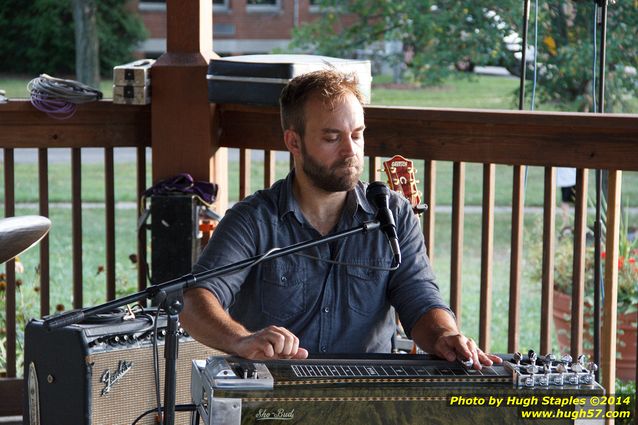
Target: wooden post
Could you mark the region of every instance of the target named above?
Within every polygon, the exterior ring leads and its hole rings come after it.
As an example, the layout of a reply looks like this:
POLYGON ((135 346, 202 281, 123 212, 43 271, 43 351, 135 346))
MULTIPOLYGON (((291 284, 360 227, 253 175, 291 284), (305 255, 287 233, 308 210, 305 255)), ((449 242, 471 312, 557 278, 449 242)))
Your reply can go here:
MULTIPOLYGON (((212 4, 210 0, 195 0, 191 1, 167 0, 167 51, 157 60, 152 69, 152 131, 153 165, 152 170, 153 182, 185 172, 191 174, 195 180, 216 181, 220 186, 222 203, 217 202, 217 209, 222 210, 226 208, 223 202, 226 186, 215 177, 226 172, 214 165, 224 162, 214 157, 217 150, 217 141, 213 131, 215 127, 214 118, 214 105, 209 104, 206 77, 209 60, 216 56, 212 50, 212 4)), ((220 152, 220 157, 225 157, 224 152, 220 152)))

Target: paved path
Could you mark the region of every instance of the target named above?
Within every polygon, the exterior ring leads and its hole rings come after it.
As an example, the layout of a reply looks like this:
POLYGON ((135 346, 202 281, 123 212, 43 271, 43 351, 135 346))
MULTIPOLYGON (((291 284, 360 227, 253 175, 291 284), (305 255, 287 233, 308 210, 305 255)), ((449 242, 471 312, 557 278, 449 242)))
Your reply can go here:
MULTIPOLYGON (((71 148, 52 148, 48 150, 48 158, 50 164, 63 163, 70 163, 71 159, 71 148)), ((100 164, 104 163, 104 150, 101 148, 82 148, 82 162, 90 164, 100 164)), ((38 159, 37 152, 39 150, 32 148, 27 148, 23 149, 14 149, 14 161, 17 163, 32 163, 37 164, 38 159)), ((114 161, 117 163, 134 163, 136 160, 136 148, 114 148, 114 161)), ((252 160, 263 160, 265 154, 260 150, 252 150, 252 160)), ((229 159, 236 161, 240 158, 238 149, 229 149, 229 159)), ((278 151, 276 157, 277 160, 287 160, 290 153, 278 151)), ((151 148, 146 148, 146 155, 149 160, 153 157, 151 148)), ((0 162, 4 160, 4 149, 0 149, 0 162)))

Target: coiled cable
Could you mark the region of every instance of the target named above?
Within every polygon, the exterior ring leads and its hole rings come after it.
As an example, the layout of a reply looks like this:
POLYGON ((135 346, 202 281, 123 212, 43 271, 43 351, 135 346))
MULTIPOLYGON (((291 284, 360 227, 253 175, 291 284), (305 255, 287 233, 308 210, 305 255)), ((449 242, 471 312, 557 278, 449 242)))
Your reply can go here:
POLYGON ((67 119, 74 115, 77 108, 77 104, 86 103, 99 100, 103 96, 102 92, 85 84, 73 80, 69 80, 52 77, 46 74, 41 74, 40 76, 33 79, 27 84, 27 88, 30 93, 31 98, 31 102, 35 108, 56 119, 67 119))

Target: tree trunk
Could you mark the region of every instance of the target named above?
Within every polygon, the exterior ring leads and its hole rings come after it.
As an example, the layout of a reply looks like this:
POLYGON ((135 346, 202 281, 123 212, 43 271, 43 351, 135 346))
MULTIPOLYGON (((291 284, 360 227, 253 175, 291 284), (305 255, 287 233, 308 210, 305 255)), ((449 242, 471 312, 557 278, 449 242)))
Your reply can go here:
POLYGON ((97 9, 96 0, 73 0, 73 13, 75 28, 76 70, 76 79, 95 88, 99 89, 99 46, 96 19, 97 9))

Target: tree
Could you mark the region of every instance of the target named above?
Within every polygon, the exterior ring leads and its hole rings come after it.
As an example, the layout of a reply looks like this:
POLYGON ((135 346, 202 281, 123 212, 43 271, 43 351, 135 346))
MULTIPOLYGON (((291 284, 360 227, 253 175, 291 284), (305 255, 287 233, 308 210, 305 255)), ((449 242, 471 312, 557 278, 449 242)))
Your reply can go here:
POLYGON ((99 87, 99 47, 96 18, 97 10, 97 6, 94 0, 72 0, 75 35, 76 66, 75 67, 77 80, 94 87, 99 87))
MULTIPOLYGON (((74 26, 72 12, 71 0, 1 0, 0 5, 0 25, 3 29, 0 33, 0 72, 40 74, 41 73, 68 75, 74 73, 75 61, 74 26)), ((97 5, 97 25, 100 50, 100 70, 102 75, 111 75, 113 66, 132 60, 132 52, 135 46, 145 38, 146 34, 140 18, 127 9, 127 0, 98 0, 97 5)))
POLYGON ((471 61, 475 63, 497 63, 504 51, 504 38, 516 29, 515 21, 502 18, 508 16, 516 3, 512 0, 503 0, 493 7, 487 8, 476 1, 472 2, 417 0, 353 0, 345 2, 337 0, 323 0, 319 2, 323 16, 313 22, 299 27, 293 34, 293 48, 328 55, 355 57, 365 51, 374 59, 378 58, 386 62, 405 62, 406 56, 410 59, 409 67, 416 80, 424 84, 439 84, 451 71, 450 67, 460 61, 471 61), (403 48, 398 52, 386 49, 388 43, 402 44, 403 48))
MULTIPOLYGON (((504 0, 497 2, 472 1, 394 0, 320 0, 321 17, 294 30, 291 48, 318 54, 346 57, 360 57, 363 51, 368 57, 392 64, 410 62, 406 68, 415 80, 422 84, 438 84, 455 70, 453 65, 502 65, 514 70, 520 67, 515 56, 516 49, 520 54, 524 1, 504 0), (384 48, 393 42, 404 47, 397 52, 384 48), (518 46, 511 40, 518 38, 518 46)), ((538 90, 541 100, 556 103, 563 109, 587 110, 592 105, 593 13, 595 1, 548 0, 539 3, 538 90)), ((608 110, 628 110, 627 99, 635 98, 638 90, 632 70, 638 69, 638 37, 635 30, 638 26, 638 1, 617 0, 616 4, 609 4, 607 48, 606 99, 608 110)), ((533 3, 532 3, 528 44, 533 40, 533 3)))
MULTIPOLYGON (((596 88, 599 75, 600 45, 601 27, 594 24, 596 16, 600 17, 600 11, 596 12, 596 2, 567 0, 544 2, 539 10, 538 86, 541 100, 557 103, 565 109, 584 111, 594 111, 594 100, 598 94, 596 88), (598 50, 594 59, 594 49, 598 50)), ((638 85, 636 81, 636 70, 638 66, 638 2, 625 0, 619 0, 613 4, 608 5, 606 49, 605 96, 606 111, 631 111, 630 99, 634 99, 638 93, 638 85)))

